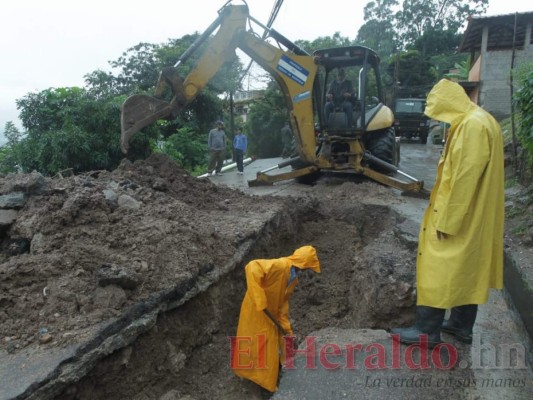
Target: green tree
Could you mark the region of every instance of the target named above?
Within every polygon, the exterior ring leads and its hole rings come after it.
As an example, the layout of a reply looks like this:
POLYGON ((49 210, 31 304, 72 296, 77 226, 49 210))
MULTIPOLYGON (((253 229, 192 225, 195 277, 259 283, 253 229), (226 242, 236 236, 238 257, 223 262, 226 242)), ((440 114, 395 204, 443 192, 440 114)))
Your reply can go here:
POLYGON ((377 52, 381 58, 388 58, 398 48, 397 35, 397 30, 395 27, 394 10, 398 5, 398 0, 378 0, 369 2, 365 5, 364 12, 364 18, 365 22, 358 31, 357 38, 357 42, 370 48, 377 52))
POLYGON ((394 27, 390 21, 385 21, 371 20, 366 23, 359 29, 357 37, 357 43, 370 48, 377 52, 381 59, 385 59, 395 52, 397 45, 395 37, 394 27))
POLYGON ((284 96, 276 83, 272 82, 265 92, 263 98, 253 104, 250 109, 249 115, 249 153, 261 158, 276 157, 281 154, 282 144, 280 131, 288 117, 288 111, 285 104, 284 96))
POLYGON ((429 57, 436 55, 451 55, 456 53, 463 35, 456 31, 448 30, 428 29, 411 44, 406 45, 407 49, 414 49, 419 51, 423 55, 429 57))
POLYGON ((430 62, 433 70, 436 77, 436 82, 440 79, 453 68, 456 63, 461 63, 469 56, 463 53, 457 53, 455 54, 448 54, 436 55, 429 57, 430 62))
POLYGON ((102 99, 111 97, 119 95, 123 93, 118 86, 116 78, 110 73, 100 70, 96 70, 84 76, 85 85, 87 92, 92 98, 97 99, 102 99))
POLYGON ((3 146, 0 146, 0 173, 5 174, 11 172, 15 172, 18 168, 20 164, 20 159, 21 155, 19 153, 18 144, 21 140, 23 136, 22 132, 16 127, 12 121, 10 121, 5 124, 4 131, 4 135, 7 141, 3 146))
POLYGON ((443 75, 446 78, 451 79, 455 79, 460 81, 464 81, 468 80, 468 77, 470 69, 471 59, 469 54, 466 59, 460 62, 454 64, 454 68, 455 70, 454 72, 450 72, 443 75))
POLYGON ((114 77, 117 86, 122 93, 130 93, 147 92, 153 89, 158 79, 160 70, 164 66, 159 58, 158 51, 161 45, 146 43, 140 43, 126 50, 117 60, 109 62, 112 68, 119 71, 118 75, 114 77))
POLYGON ((55 129, 60 129, 67 121, 73 124, 78 123, 80 118, 85 117, 72 111, 77 108, 87 100, 85 91, 81 88, 77 87, 70 87, 68 88, 56 88, 47 89, 37 93, 30 93, 16 101, 17 107, 20 111, 19 116, 23 126, 27 130, 35 133, 55 129))
POLYGON ((453 69, 460 65, 468 69, 465 71, 461 71, 462 75, 466 72, 467 77, 470 64, 465 64, 469 56, 465 54, 456 52, 461 40, 462 35, 456 32, 449 30, 443 30, 429 29, 411 45, 406 46, 409 49, 416 49, 424 57, 428 59, 431 66, 431 69, 436 81, 445 76, 453 69))
POLYGON ((389 59, 387 67, 388 75, 396 77, 397 91, 397 97, 425 97, 429 88, 434 84, 436 77, 433 69, 427 57, 423 57, 419 52, 415 50, 399 53, 394 57, 389 59))
POLYGON ((414 43, 428 31, 437 31, 435 32, 449 31, 456 34, 469 16, 476 15, 480 15, 486 12, 488 6, 489 0, 404 0, 401 5, 401 9, 394 14, 395 25, 400 41, 404 47, 409 43, 414 43))
POLYGON ((16 142, 11 142, 11 149, 16 155, 18 165, 25 171, 36 169, 42 173, 52 175, 63 169, 72 168, 77 172, 95 169, 108 169, 116 167, 122 158, 119 147, 120 125, 120 106, 125 97, 94 98, 82 87, 47 89, 38 93, 31 93, 16 101, 20 112, 20 118, 25 129, 25 136, 16 142))
POLYGON ((335 32, 333 36, 326 36, 317 38, 312 41, 302 40, 296 40, 295 42, 298 46, 306 51, 311 54, 316 50, 321 49, 348 46, 352 44, 349 38, 341 36, 339 32, 335 32))
POLYGON ((21 131, 16 127, 12 121, 8 121, 5 125, 4 131, 4 135, 7 140, 7 144, 9 145, 13 145, 17 143, 22 139, 23 135, 21 131))
POLYGON ((206 166, 206 159, 208 150, 206 138, 202 135, 198 135, 196 130, 186 127, 179 129, 165 140, 155 144, 154 149, 155 152, 161 152, 166 154, 177 162, 181 166, 185 169, 192 172, 201 169, 205 170, 206 166))

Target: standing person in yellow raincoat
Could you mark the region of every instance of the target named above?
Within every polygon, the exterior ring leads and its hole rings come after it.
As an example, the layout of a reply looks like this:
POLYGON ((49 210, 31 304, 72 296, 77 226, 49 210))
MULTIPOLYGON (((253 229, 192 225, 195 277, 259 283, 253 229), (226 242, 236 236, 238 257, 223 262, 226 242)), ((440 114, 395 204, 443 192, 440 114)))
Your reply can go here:
POLYGON ((478 304, 487 303, 490 288, 501 289, 503 285, 504 185, 503 140, 500 126, 492 116, 470 100, 460 84, 441 79, 432 89, 428 96, 425 114, 431 118, 451 124, 444 152, 438 165, 436 181, 420 228, 417 261, 417 303, 415 326, 393 329, 394 338, 406 344, 419 342, 421 334, 427 334, 430 347, 440 343, 440 330, 450 333, 463 343, 472 343, 472 330, 476 318, 478 304), (451 308, 450 320, 442 322, 447 308, 451 308))
POLYGON ((247 264, 245 268, 247 290, 242 303, 236 336, 232 341, 231 367, 236 375, 252 381, 271 392, 276 392, 280 362, 283 362, 284 346, 283 335, 294 336, 289 319, 289 299, 292 294, 297 283, 297 271, 303 269, 310 269, 319 274, 320 266, 314 246, 303 246, 294 251, 291 256, 274 259, 260 259, 254 260, 247 264))

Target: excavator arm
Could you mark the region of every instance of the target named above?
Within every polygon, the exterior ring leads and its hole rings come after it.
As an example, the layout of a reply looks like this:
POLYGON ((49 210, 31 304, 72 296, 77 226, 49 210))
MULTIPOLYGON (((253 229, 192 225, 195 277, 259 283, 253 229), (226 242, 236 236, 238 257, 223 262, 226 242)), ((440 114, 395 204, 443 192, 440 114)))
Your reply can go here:
MULTIPOLYGON (((284 96, 286 106, 290 113, 290 123, 295 141, 297 156, 288 161, 292 168, 301 167, 285 174, 267 175, 265 170, 258 172, 255 180, 248 182, 250 186, 271 184, 285 179, 311 177, 321 169, 340 170, 350 170, 392 187, 408 192, 422 192, 423 183, 407 175, 411 183, 404 183, 374 169, 376 165, 389 174, 401 173, 395 165, 380 162, 367 151, 363 137, 373 134, 388 140, 387 131, 392 125, 393 117, 392 112, 380 103, 366 111, 364 104, 365 96, 359 95, 364 112, 357 123, 357 129, 347 135, 333 128, 317 142, 313 101, 320 107, 321 99, 312 97, 321 93, 321 85, 317 83, 319 65, 324 70, 324 57, 337 57, 334 62, 345 63, 352 58, 367 65, 369 50, 360 46, 337 49, 325 49, 317 55, 310 55, 279 33, 265 26, 250 16, 247 4, 235 5, 227 3, 219 12, 219 16, 181 56, 175 65, 162 70, 153 97, 145 95, 132 95, 122 105, 121 128, 121 149, 126 155, 131 137, 139 130, 163 118, 174 118, 193 101, 225 63, 233 57, 236 49, 240 49, 271 75, 278 84, 284 96), (210 39, 205 49, 189 74, 182 80, 177 68, 191 57, 206 40, 210 39), (264 32, 260 36, 252 30, 257 26, 264 32), (172 94, 170 100, 165 100, 165 96, 170 90, 172 94), (272 39, 273 45, 266 39, 272 39)), ((380 142, 382 147, 388 149, 389 142, 380 142)), ((361 78, 360 91, 366 80, 361 78)), ((360 74, 368 68, 360 69, 360 74)))
POLYGON ((273 76, 279 85, 284 94, 287 106, 291 113, 291 122, 302 160, 312 162, 314 158, 316 143, 314 128, 312 100, 313 85, 317 67, 312 56, 304 52, 287 39, 278 33, 265 27, 250 16, 247 5, 234 5, 228 4, 219 11, 219 16, 210 26, 180 58, 174 66, 165 68, 161 73, 155 91, 155 97, 144 95, 134 95, 128 98, 122 106, 121 124, 121 150, 126 154, 129 147, 129 142, 133 134, 159 119, 176 117, 201 92, 221 67, 225 63, 232 57, 236 49, 241 50, 273 76), (188 58, 216 31, 196 65, 184 80, 179 76, 177 67, 188 58), (278 47, 271 44, 261 37, 246 27, 253 21, 277 41, 278 47), (172 94, 171 101, 166 101, 162 97, 169 87, 172 94), (292 50, 282 50, 280 43, 286 47, 292 50))
POLYGON ((237 33, 244 30, 246 21, 245 6, 234 8, 225 7, 219 11, 219 16, 180 58, 174 66, 165 68, 161 72, 155 91, 155 97, 140 94, 131 96, 123 103, 121 117, 121 150, 126 154, 129 148, 129 142, 134 133, 160 119, 177 116, 197 95, 207 84, 221 67, 234 54, 237 33), (195 67, 183 81, 176 68, 188 59, 210 36, 218 27, 219 29, 195 67), (167 88, 171 88, 172 98, 169 102, 162 98, 167 88))

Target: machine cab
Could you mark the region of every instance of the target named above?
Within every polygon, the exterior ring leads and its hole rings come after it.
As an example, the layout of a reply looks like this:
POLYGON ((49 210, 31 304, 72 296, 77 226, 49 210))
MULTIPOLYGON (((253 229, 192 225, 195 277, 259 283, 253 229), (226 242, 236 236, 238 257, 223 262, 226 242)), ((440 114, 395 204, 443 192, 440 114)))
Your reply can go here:
POLYGON ((318 99, 315 99, 320 125, 332 133, 351 136, 364 133, 369 122, 373 115, 372 110, 377 112, 383 101, 381 81, 379 74, 379 58, 375 52, 368 48, 361 46, 350 46, 318 50, 314 52, 315 61, 319 66, 318 79, 320 88, 318 99))

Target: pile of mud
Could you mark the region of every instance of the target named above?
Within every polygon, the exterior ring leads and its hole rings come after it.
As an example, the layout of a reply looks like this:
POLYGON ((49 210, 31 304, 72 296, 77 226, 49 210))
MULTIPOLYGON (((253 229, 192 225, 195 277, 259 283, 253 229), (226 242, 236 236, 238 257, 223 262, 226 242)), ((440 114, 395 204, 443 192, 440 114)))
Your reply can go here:
POLYGON ((74 340, 88 327, 117 316, 130 306, 158 292, 215 268, 233 255, 242 240, 257 229, 257 215, 274 211, 282 199, 245 196, 240 192, 216 186, 208 180, 194 178, 165 156, 156 155, 147 160, 134 163, 125 162, 114 172, 98 171, 79 176, 46 178, 37 173, 8 175, 0 179, 1 234, 0 297, 0 339, 8 351, 13 352, 39 340, 59 344, 74 340))

